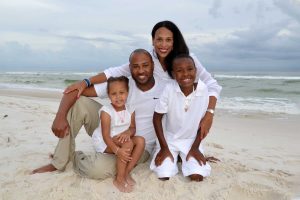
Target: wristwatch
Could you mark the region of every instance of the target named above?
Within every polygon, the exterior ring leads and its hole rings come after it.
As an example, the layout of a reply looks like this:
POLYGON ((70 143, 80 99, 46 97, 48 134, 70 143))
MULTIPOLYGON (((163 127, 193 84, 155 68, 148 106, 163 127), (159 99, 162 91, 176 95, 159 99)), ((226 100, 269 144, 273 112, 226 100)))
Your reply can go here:
POLYGON ((207 112, 208 112, 212 114, 213 116, 215 112, 215 110, 213 109, 207 109, 206 113, 207 112))

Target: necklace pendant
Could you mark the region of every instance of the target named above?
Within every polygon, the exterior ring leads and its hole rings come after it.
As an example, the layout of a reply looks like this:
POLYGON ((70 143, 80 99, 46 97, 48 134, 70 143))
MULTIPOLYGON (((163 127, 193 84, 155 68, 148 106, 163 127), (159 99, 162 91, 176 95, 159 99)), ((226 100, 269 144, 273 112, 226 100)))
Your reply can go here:
POLYGON ((184 109, 186 113, 188 111, 188 107, 186 107, 184 109))

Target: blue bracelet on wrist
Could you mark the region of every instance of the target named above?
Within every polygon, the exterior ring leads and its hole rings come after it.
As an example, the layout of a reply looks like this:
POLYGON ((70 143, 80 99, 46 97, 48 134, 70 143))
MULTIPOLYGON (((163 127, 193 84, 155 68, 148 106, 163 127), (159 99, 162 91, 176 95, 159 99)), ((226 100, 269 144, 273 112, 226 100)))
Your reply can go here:
POLYGON ((84 79, 85 82, 88 88, 89 87, 91 86, 91 83, 89 79, 84 79))

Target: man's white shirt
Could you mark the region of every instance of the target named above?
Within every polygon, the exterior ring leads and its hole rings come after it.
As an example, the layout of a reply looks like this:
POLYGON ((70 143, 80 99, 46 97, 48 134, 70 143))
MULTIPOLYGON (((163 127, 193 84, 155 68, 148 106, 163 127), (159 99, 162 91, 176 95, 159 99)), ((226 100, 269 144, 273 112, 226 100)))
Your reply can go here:
MULTIPOLYGON (((155 77, 155 83, 153 87, 149 90, 144 92, 139 89, 136 85, 135 81, 130 77, 129 80, 129 93, 127 101, 127 104, 134 107, 135 112, 136 130, 136 135, 144 137, 146 142, 146 150, 151 153, 155 145, 156 136, 152 120, 155 107, 165 86, 166 82, 155 77)), ((106 90, 107 85, 105 82, 101 84, 95 84, 94 87, 98 97, 103 98, 108 97, 106 90)))

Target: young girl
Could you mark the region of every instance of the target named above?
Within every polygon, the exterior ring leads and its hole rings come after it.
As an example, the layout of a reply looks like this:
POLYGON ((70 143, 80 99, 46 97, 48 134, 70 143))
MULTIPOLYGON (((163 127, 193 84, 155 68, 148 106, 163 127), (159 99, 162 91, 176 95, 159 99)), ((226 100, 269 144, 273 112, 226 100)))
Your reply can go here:
POLYGON ((111 104, 107 106, 103 106, 99 111, 100 119, 100 125, 94 132, 92 137, 95 148, 97 152, 115 154, 117 158, 117 172, 115 180, 113 182, 116 187, 122 192, 132 192, 135 182, 130 175, 131 170, 132 170, 141 156, 144 150, 145 144, 144 138, 139 136, 135 136, 135 115, 134 111, 130 106, 126 105, 126 102, 128 94, 128 78, 123 76, 119 77, 112 77, 107 80, 107 91, 111 104))
POLYGON ((194 181, 202 181, 203 177, 210 175, 211 168, 207 162, 203 154, 203 149, 200 143, 202 139, 199 125, 202 118, 206 114, 209 100, 208 90, 206 85, 199 79, 195 84, 196 74, 195 64, 191 56, 183 54, 174 58, 172 66, 172 75, 175 80, 169 83, 165 88, 155 109, 153 120, 156 133, 159 143, 149 168, 156 173, 160 179, 167 180, 178 173, 177 162, 178 155, 180 155, 182 162, 182 171, 184 176, 189 176, 194 181), (162 119, 163 115, 166 115, 166 125, 164 129, 162 127, 162 119))

